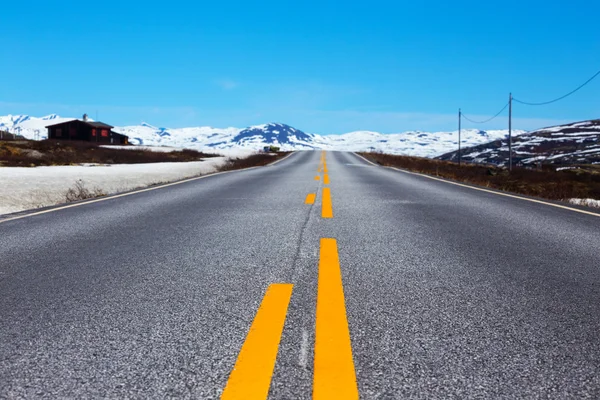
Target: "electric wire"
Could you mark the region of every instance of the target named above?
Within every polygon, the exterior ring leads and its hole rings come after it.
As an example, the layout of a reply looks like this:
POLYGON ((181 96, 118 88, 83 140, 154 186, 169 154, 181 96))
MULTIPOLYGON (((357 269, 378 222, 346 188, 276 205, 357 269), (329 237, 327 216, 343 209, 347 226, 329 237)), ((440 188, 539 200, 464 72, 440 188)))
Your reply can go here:
POLYGON ((537 106, 550 104, 561 100, 573 94, 585 86, 589 83, 599 75, 600 75, 600 71, 598 71, 590 78, 582 84, 575 89, 568 93, 558 98, 549 101, 536 103, 532 102, 527 102, 519 100, 513 97, 513 100, 521 104, 533 106, 537 106))
POLYGON ((506 103, 506 105, 492 117, 483 121, 476 121, 468 117, 461 112, 461 117, 473 123, 478 124, 483 124, 491 121, 496 118, 508 107, 509 103, 506 103))

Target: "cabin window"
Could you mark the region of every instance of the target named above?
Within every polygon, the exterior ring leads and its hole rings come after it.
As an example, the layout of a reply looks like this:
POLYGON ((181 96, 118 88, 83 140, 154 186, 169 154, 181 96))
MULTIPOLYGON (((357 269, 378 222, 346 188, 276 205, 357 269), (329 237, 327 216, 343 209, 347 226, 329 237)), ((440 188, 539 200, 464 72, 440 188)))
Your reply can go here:
POLYGON ((77 136, 77 132, 75 127, 70 127, 70 135, 71 137, 75 137, 77 136))
POLYGON ((92 136, 95 137, 96 137, 96 129, 92 129, 91 132, 92 136))
POLYGON ((56 128, 55 131, 55 136, 58 137, 62 137, 62 128, 56 128))
POLYGON ((104 137, 108 137, 108 130, 103 129, 102 131, 101 129, 101 136, 104 137))

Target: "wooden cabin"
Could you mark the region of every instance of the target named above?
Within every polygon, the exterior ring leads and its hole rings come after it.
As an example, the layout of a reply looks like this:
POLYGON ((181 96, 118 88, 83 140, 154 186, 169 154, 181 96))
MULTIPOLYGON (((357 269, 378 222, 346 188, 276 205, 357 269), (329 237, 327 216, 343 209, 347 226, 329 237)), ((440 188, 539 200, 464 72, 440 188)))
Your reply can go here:
POLYGON ((125 145, 129 144, 128 136, 112 131, 113 126, 100 122, 86 120, 88 116, 84 115, 84 120, 77 119, 47 126, 48 132, 48 139, 63 140, 70 140, 94 142, 109 144, 118 144, 125 145))

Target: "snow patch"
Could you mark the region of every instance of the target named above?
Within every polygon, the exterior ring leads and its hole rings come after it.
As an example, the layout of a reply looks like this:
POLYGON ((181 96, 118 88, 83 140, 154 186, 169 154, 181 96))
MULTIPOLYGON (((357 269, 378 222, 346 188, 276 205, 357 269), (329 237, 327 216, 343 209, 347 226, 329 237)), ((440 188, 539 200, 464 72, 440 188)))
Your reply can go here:
POLYGON ((573 198, 568 200, 569 203, 576 205, 592 207, 596 208, 600 208, 600 200, 588 198, 586 199, 573 198))
POLYGON ((165 163, 68 166, 55 166, 28 168, 14 167, 1 167, 0 185, 3 189, 0 193, 0 214, 4 214, 63 203, 66 191, 74 185, 76 181, 81 179, 88 189, 100 188, 104 193, 110 194, 126 191, 158 183, 178 180, 213 172, 226 161, 226 157, 218 157, 195 162, 165 163))

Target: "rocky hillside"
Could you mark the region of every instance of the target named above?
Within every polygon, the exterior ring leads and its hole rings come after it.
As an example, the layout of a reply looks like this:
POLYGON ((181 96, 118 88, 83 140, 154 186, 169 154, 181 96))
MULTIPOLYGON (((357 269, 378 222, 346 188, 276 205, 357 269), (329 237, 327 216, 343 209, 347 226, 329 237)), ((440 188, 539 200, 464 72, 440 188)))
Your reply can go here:
MULTIPOLYGON (((518 164, 529 165, 540 164, 600 164, 600 120, 598 119, 545 128, 515 136, 513 136, 513 163, 518 164)), ((508 156, 508 140, 504 138, 487 143, 462 149, 462 159, 467 162, 495 164, 503 166, 507 164, 508 156)), ((456 161, 459 155, 455 150, 437 157, 440 159, 456 161)))

